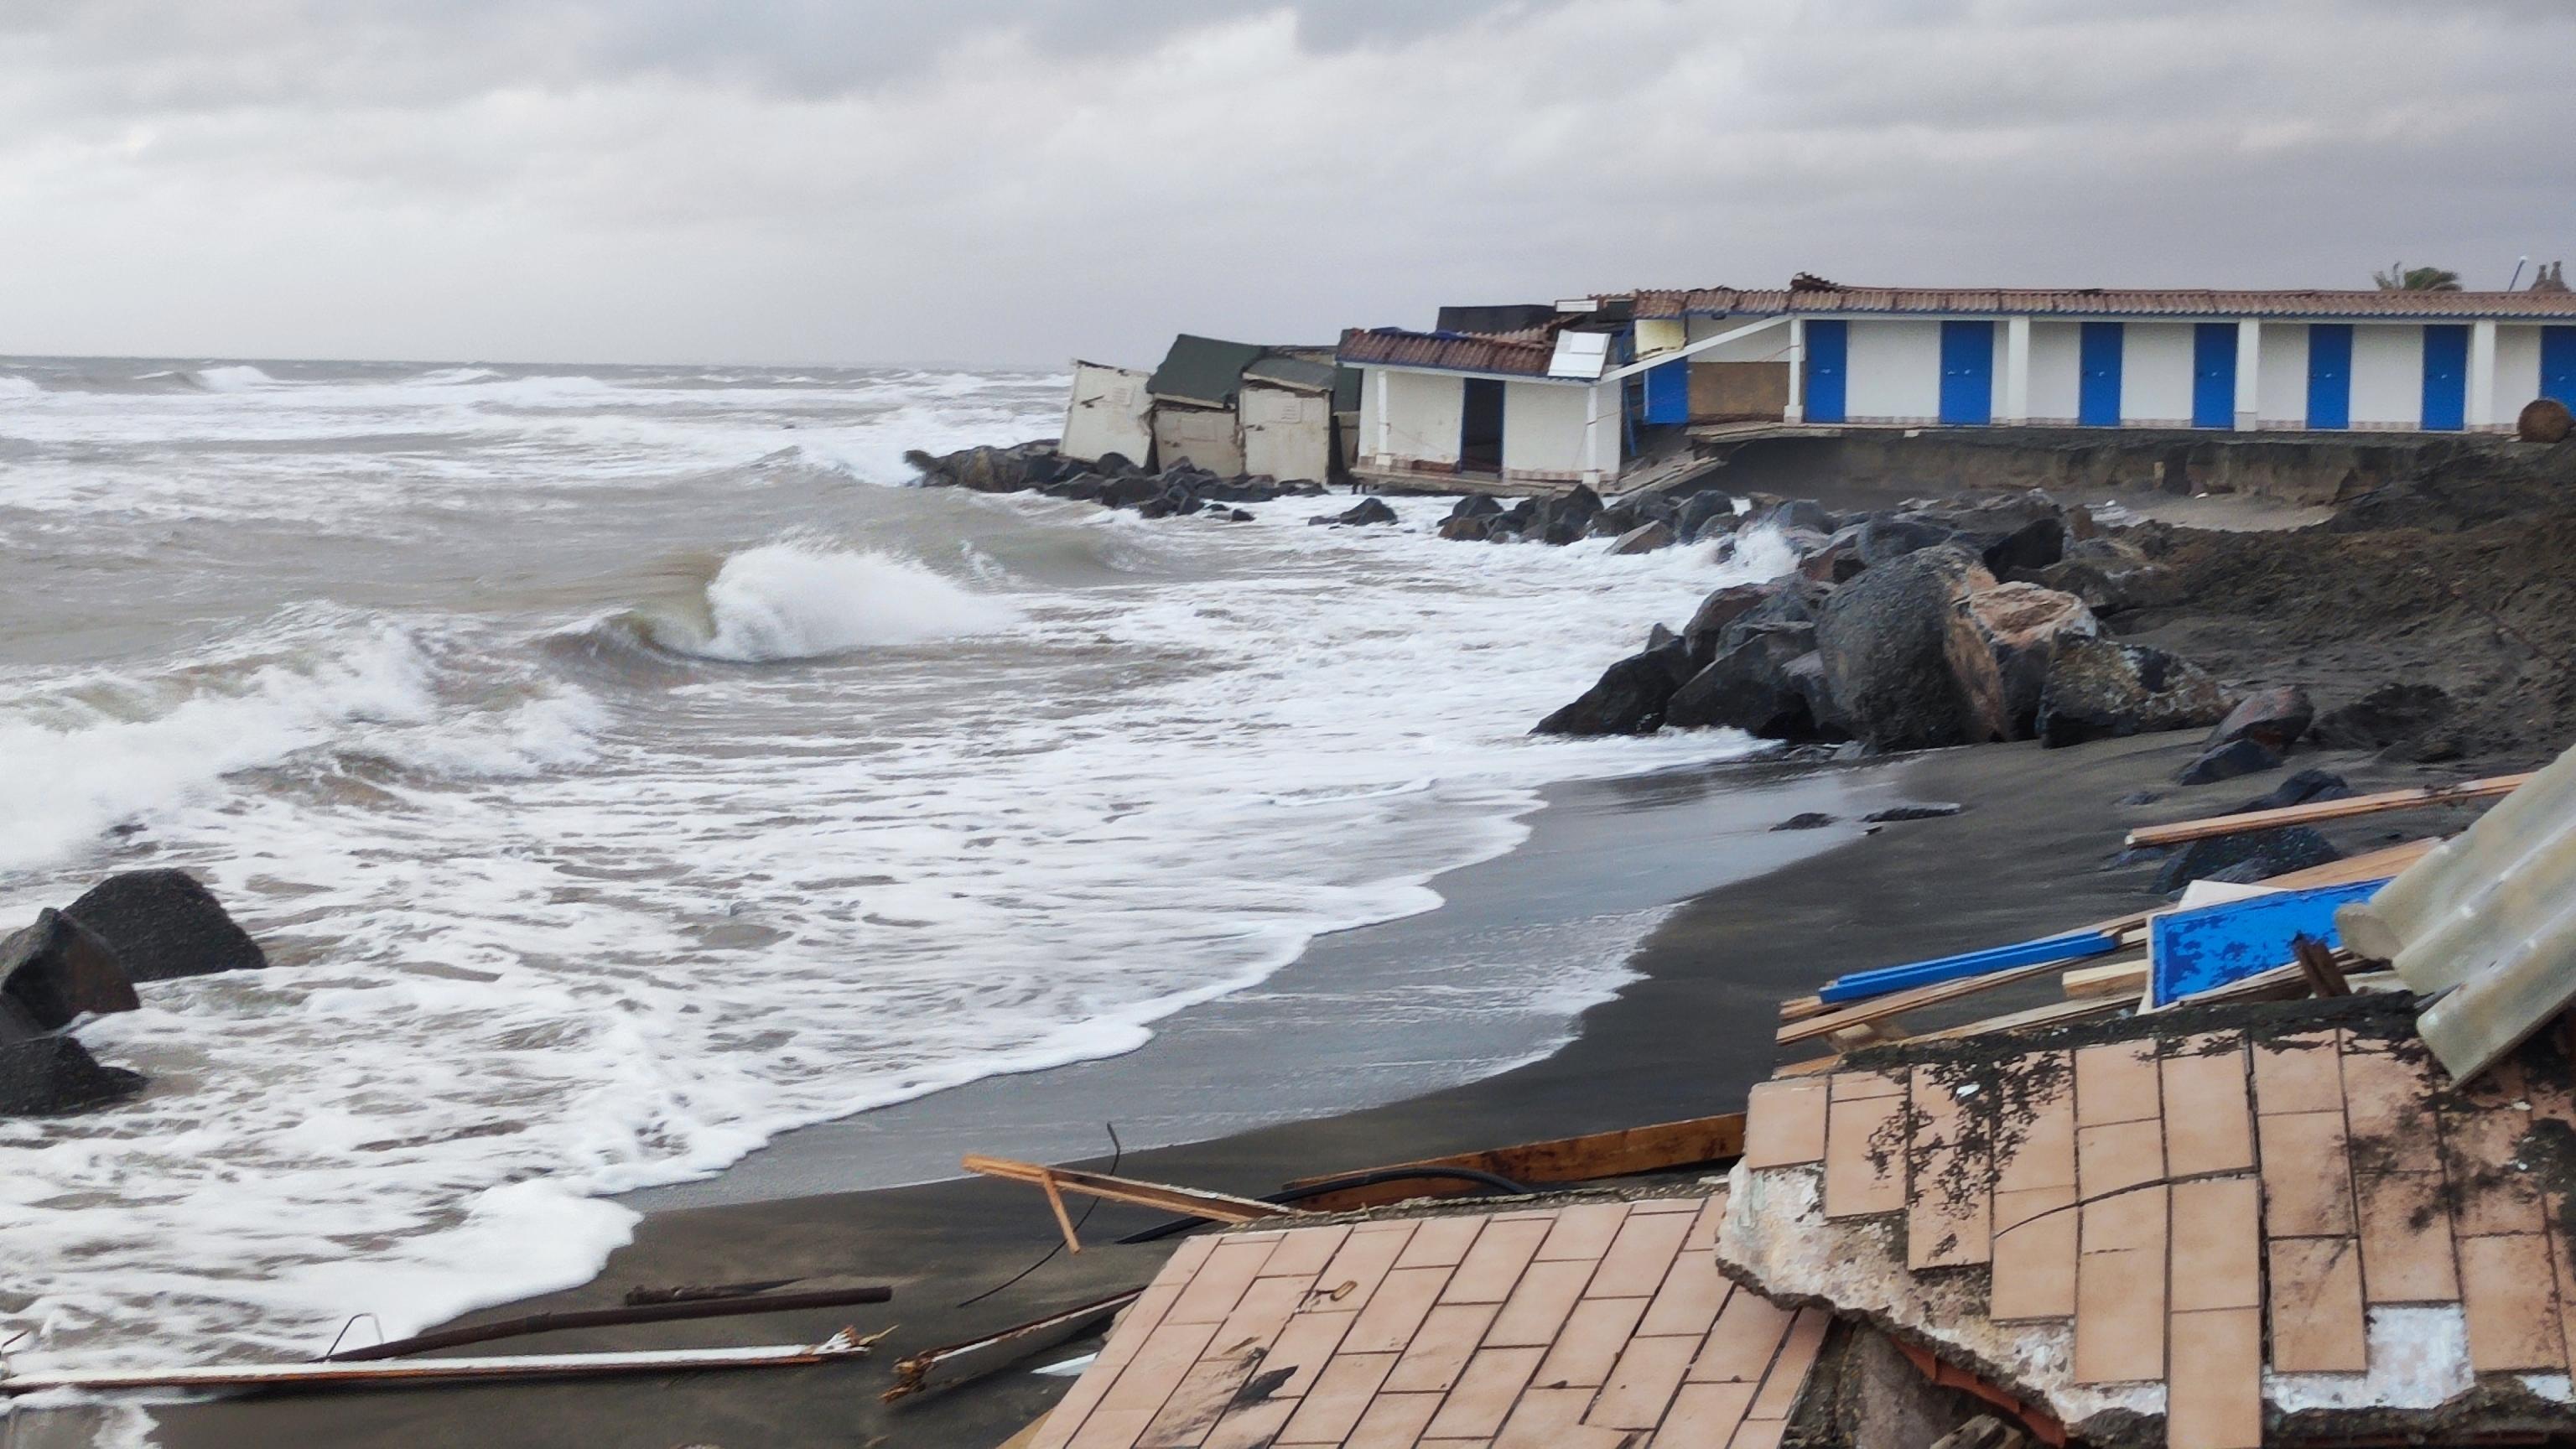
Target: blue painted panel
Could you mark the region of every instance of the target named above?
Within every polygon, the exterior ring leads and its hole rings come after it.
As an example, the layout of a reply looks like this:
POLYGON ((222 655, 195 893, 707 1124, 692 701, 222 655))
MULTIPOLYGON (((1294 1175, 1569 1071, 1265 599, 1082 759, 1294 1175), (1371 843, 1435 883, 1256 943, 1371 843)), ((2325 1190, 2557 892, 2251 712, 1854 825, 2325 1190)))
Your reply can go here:
POLYGON ((1941 381, 1939 420, 1944 425, 1984 425, 1992 422, 1993 323, 1989 321, 1944 321, 1941 333, 1941 381))
POLYGON ((2082 324, 2079 366, 2080 374, 2079 423, 2088 426, 2119 426, 2121 419, 2121 394, 2125 328, 2118 322, 2090 322, 2082 324))
POLYGON ((1811 423, 1840 423, 1846 420, 1847 323, 1839 320, 1807 321, 1803 327, 1805 343, 1804 416, 1811 423))
POLYGON ((1688 375, 1690 365, 1685 359, 1651 368, 1644 373, 1644 397, 1643 420, 1651 424, 1679 424, 1689 422, 1688 375))
POLYGON ((2539 395, 2553 398, 2576 409, 2576 326, 2549 326, 2542 329, 2541 344, 2541 371, 2539 395))
POLYGON ((2028 942, 1845 975, 1827 983, 1817 994, 1827 1004, 1854 1001, 1905 989, 2052 961, 2080 959, 2107 953, 2117 948, 2117 937, 2100 932, 2080 932, 2028 942))
POLYGON ((2350 399, 2353 328, 2350 324, 2312 324, 2308 330, 2309 362, 2306 425, 2309 429, 2340 430, 2350 427, 2350 399))
POLYGON ((2305 934, 2332 946, 2340 943, 2333 920, 2335 908, 2372 897, 2387 881, 2377 881, 2272 894, 2156 916, 2150 922, 2150 1006, 2161 1005, 2293 962, 2293 938, 2305 934))
POLYGON ((2461 430, 2465 425, 2466 380, 2470 328, 2463 325, 2429 325, 2424 328, 2423 428, 2427 430, 2461 430))
POLYGON ((2236 363, 2238 327, 2233 323, 2197 323, 2194 335, 2194 384, 2192 424, 2199 428, 2232 428, 2235 420, 2236 363))

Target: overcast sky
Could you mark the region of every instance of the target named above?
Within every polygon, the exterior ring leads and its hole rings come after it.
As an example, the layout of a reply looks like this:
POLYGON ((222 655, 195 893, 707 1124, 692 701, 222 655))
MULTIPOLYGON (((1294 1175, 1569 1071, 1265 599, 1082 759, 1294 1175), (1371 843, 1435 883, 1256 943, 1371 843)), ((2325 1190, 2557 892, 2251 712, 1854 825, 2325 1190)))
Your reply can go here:
POLYGON ((2063 0, 1305 0, 0 0, 0 352, 571 361, 1153 361, 1175 329, 1274 341, 1329 340, 1343 325, 1427 325, 1439 303, 1529 300, 1642 286, 1780 285, 1794 269, 1865 283, 2350 286, 2399 258, 2501 287, 2518 257, 2576 254, 2575 6, 2563 0, 2063 0))

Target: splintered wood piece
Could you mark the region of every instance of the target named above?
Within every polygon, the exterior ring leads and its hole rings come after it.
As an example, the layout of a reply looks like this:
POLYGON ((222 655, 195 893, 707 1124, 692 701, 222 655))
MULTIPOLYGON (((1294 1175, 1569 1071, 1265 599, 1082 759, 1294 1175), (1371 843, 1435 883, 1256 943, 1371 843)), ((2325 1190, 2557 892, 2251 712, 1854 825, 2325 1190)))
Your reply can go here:
POLYGON ((972 1154, 961 1159, 961 1166, 968 1172, 1039 1185, 1051 1182, 1061 1189, 1110 1200, 1157 1208, 1175 1214, 1233 1223, 1304 1214, 1305 1209, 1285 1207, 1239 1196, 1153 1183, 1105 1174, 972 1154))
POLYGON ((2469 781, 2451 785, 2409 789, 2144 827, 2128 832, 2125 843, 2131 848, 2182 844, 2214 837, 2418 807, 2500 797, 2528 782, 2534 776, 2525 773, 2469 781))
POLYGON ((1071 1254, 1080 1255, 1083 1249, 1053 1173, 1047 1172, 1040 1177, 1040 1184, 1053 1215, 1060 1229, 1064 1243, 1071 1254))
MULTIPOLYGON (((1730 1160, 1745 1150, 1746 1114, 1740 1111, 1394 1164, 1395 1168, 1461 1168, 1494 1174, 1528 1185, 1568 1183, 1670 1170, 1730 1160)), ((1338 1212, 1423 1197, 1455 1195, 1479 1190, 1471 1182, 1418 1179, 1345 1189, 1302 1200, 1298 1206, 1315 1212, 1338 1212)), ((1347 1173, 1291 1180, 1289 1188, 1306 1187, 1347 1173)))

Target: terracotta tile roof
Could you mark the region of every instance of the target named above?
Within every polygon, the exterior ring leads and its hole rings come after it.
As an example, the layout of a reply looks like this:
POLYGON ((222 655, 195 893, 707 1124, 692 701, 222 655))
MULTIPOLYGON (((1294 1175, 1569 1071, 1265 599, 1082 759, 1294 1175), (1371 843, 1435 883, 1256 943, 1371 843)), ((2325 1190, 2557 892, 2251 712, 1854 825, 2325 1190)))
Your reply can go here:
POLYGON ((1536 329, 1504 334, 1424 333, 1390 328, 1346 330, 1336 356, 1343 365, 1375 363, 1510 375, 1545 376, 1554 349, 1550 329, 1536 329))
POLYGON ((1192 1445, 1382 1445, 1496 1443, 1582 1446, 1775 1444, 1797 1405, 1829 1320, 1819 1309, 1787 1310, 1719 1275, 1715 1246, 1726 1195, 1587 1203, 1561 1207, 1220 1234, 1186 1242, 1116 1327, 1100 1354, 1039 1428, 1034 1449, 1192 1445))
MULTIPOLYGON (((2466 1087, 2450 1083, 2419 1040, 2324 1023, 2285 1034, 2220 1030, 1952 1060, 1927 1049, 1891 1098, 1883 1074, 1783 1080, 1755 1090, 1718 1255, 1728 1274, 1790 1301, 1821 1298, 1959 1364, 2003 1372, 2080 1435, 2096 1414, 2164 1416, 2167 1443, 2217 1449, 2261 1444, 2265 1419, 2327 1402, 2390 1414, 2455 1414, 2480 1375, 2567 1374, 2576 1319, 2576 1221, 2562 1215, 2565 1171, 2540 1144, 2576 1129, 2567 1058, 2543 1042, 2466 1087), (1871 1190, 1892 1174, 1903 1190, 1892 1196, 1871 1190)), ((2447 1428, 2504 1430, 2473 1411, 2447 1428)))
POLYGON ((2576 293, 2531 292, 2422 292, 2370 290, 2241 290, 2093 288, 2036 289, 1929 289, 1842 287, 1828 284, 1787 289, 1732 289, 1647 290, 1629 294, 1638 317, 1668 318, 1690 315, 1769 315, 1787 312, 2048 315, 2104 317, 2410 318, 2445 319, 2507 318, 2576 319, 2576 293))

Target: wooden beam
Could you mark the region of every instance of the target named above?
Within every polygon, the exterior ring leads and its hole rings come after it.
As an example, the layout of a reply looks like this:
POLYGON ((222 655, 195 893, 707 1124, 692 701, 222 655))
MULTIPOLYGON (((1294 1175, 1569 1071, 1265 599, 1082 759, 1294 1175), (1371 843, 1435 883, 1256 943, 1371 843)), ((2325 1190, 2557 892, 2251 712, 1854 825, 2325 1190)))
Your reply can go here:
POLYGON ((494 1357, 438 1357, 368 1362, 261 1363, 0 1376, 0 1395, 13 1396, 65 1389, 95 1392, 155 1388, 215 1389, 455 1383, 669 1374, 695 1371, 807 1365, 865 1356, 869 1345, 847 1329, 823 1343, 672 1351, 588 1353, 494 1357))
POLYGON ((2442 841, 2445 837, 2428 837, 2264 879, 2257 884, 2284 889, 2301 889, 2348 884, 2396 875, 2412 865, 2442 841))
POLYGON ((1064 1201, 1055 1173, 1050 1171, 1042 1174, 1040 1184, 1070 1254, 1079 1256, 1083 1250, 1064 1201))
MULTIPOLYGON (((1866 1002, 1838 1008, 1813 994, 1783 1002, 1780 1014, 1784 1022, 1805 1021, 1833 1011, 1838 1013, 1874 1003, 1866 1002)), ((2071 935, 2100 933, 2124 936, 2143 927, 2154 912, 2140 911, 2116 917, 2062 934, 2071 935)), ((2003 972, 1984 978, 1963 978, 1967 981, 2002 985, 2003 972)), ((1917 993, 1959 983, 1936 983, 1931 986, 1914 988, 1917 993)), ((1899 992, 1872 1001, 1884 1001, 1906 996, 1911 993, 1899 992)), ((1784 1042, 1794 1039, 1783 1035, 1778 1039, 1784 1042)), ((2065 958, 2048 965, 2062 965, 2065 958)), ((1942 995, 1934 1001, 1953 999, 1942 995)))
MULTIPOLYGON (((1490 1173, 1532 1186, 1589 1181, 1728 1161, 1741 1155, 1745 1121, 1743 1113, 1730 1113, 1389 1165, 1393 1168, 1457 1168, 1490 1173)), ((1418 1198, 1456 1195, 1477 1190, 1472 1183, 1428 1179, 1374 1184, 1306 1198, 1298 1206, 1317 1211, 1343 1211, 1418 1198)), ((1286 1185, 1295 1188, 1354 1174, 1337 1173, 1299 1179, 1286 1185)))
POLYGON ((2493 798, 2509 794, 2533 778, 2531 772, 2462 782, 2443 786, 2425 787, 2142 827, 2127 833, 2126 844, 2134 848, 2188 843, 2204 839, 2287 826, 2350 818, 2389 811, 2493 798))
POLYGON ((2064 1001, 1928 1033, 1915 1039, 1921 1041, 1951 1040, 1997 1032, 2061 1024, 2114 1014, 2137 1005, 2140 998, 2132 993, 2110 996, 2064 1001))
MULTIPOLYGON (((2059 957, 2051 960, 1926 986, 1864 1001, 1778 1029, 1774 1040, 1783 1045, 1830 1035, 1852 1026, 1878 1022, 1885 1018, 1930 1007, 2063 970, 2068 961, 2087 957, 2059 957)), ((2123 939, 2140 924, 2125 918, 2102 929, 2118 928, 2123 939)))
POLYGON ((2093 997, 2125 992, 2133 996, 2143 990, 2147 982, 2150 963, 2145 957, 2064 971, 2061 976, 2061 989, 2067 998, 2093 997))
POLYGON ((1156 1208, 1179 1215, 1229 1223, 1244 1223, 1272 1217, 1301 1215, 1303 1210, 1260 1201, 1256 1199, 1063 1168, 970 1154, 961 1160, 961 1167, 970 1172, 1061 1190, 1067 1190, 1102 1199, 1156 1208))

